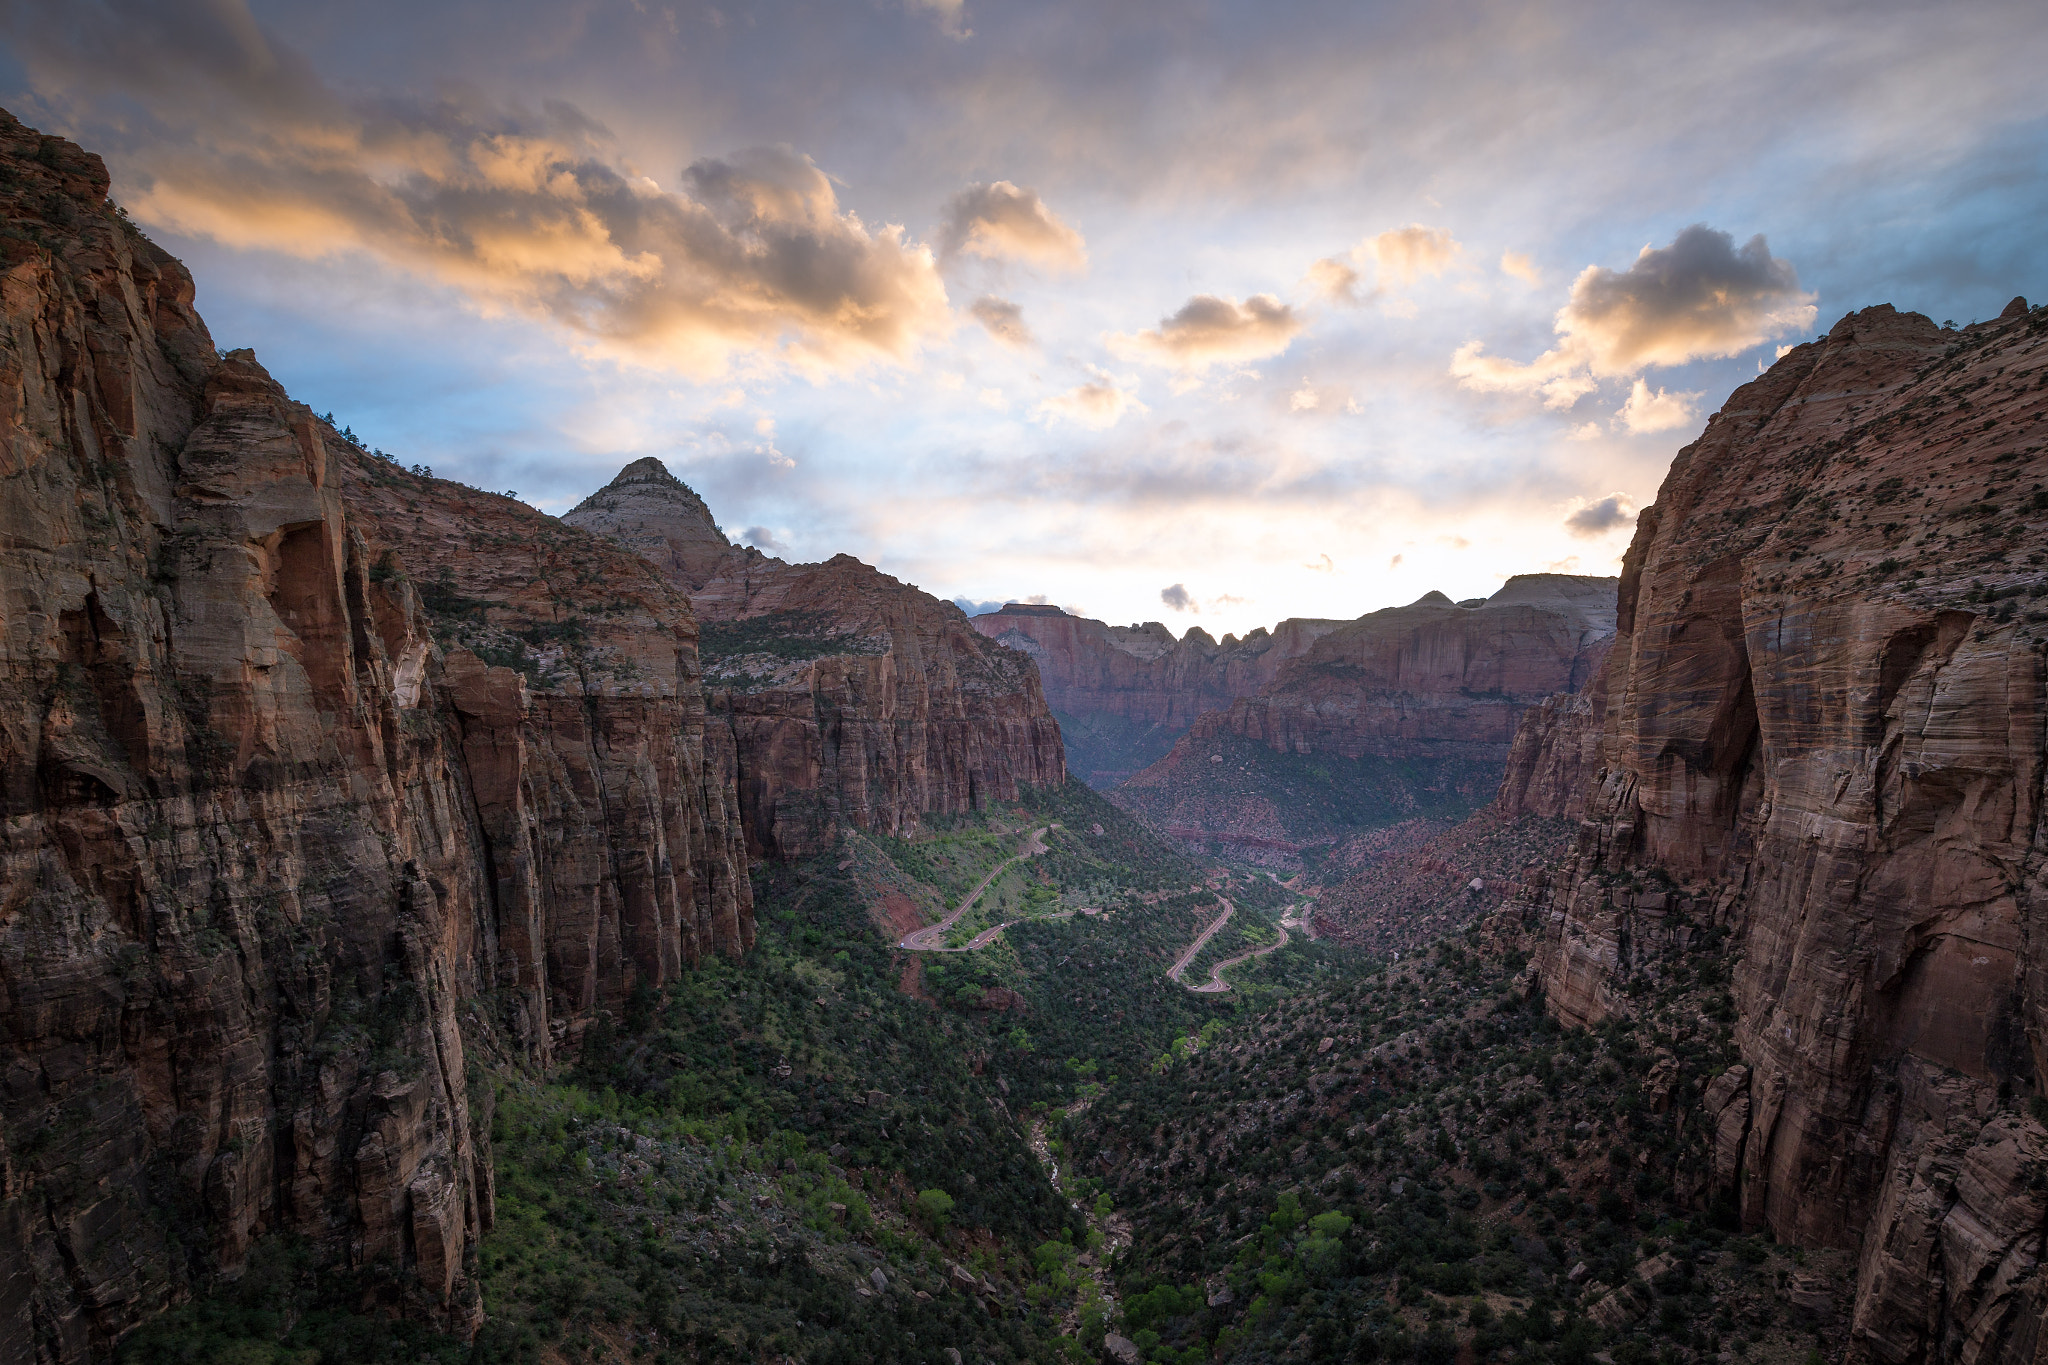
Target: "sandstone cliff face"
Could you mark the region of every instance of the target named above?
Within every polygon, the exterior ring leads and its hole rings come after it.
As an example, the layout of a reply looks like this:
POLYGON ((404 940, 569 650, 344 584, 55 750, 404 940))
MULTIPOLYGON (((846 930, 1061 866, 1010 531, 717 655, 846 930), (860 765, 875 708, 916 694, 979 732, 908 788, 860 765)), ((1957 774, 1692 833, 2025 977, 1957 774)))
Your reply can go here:
POLYGON ((973 627, 985 637, 1030 656, 1038 666, 1047 701, 1060 720, 1071 760, 1090 784, 1105 789, 1161 758, 1198 717, 1267 686, 1285 662, 1305 654, 1315 641, 1346 623, 1297 617, 1251 632, 1242 640, 1227 634, 1220 644, 1197 626, 1177 641, 1160 622, 1118 627, 1067 614, 1058 607, 1013 603, 996 612, 972 618, 973 627))
POLYGON ((960 813, 1019 794, 1020 784, 1051 785, 1065 781, 1064 749, 1031 659, 980 638, 959 609, 843 554, 819 565, 795 565, 726 543, 701 500, 655 461, 642 460, 564 517, 564 522, 634 544, 671 548, 659 563, 677 585, 688 587, 699 620, 712 719, 730 735, 747 844, 758 855, 796 856, 823 850, 841 824, 893 834, 907 832, 928 815, 960 813))
POLYGON ((1552 694, 1578 688, 1591 677, 1613 634, 1615 580, 1561 575, 1518 575, 1482 605, 1458 606, 1436 592, 1408 606, 1377 611, 1319 637, 1259 692, 1201 716, 1168 756, 1119 787, 1115 797, 1193 842, 1216 840, 1287 856, 1355 829, 1420 815, 1462 818, 1495 793, 1522 713, 1552 694))
MULTIPOLYGON (((470 587, 483 570, 432 550, 436 529, 491 519, 433 480, 364 481, 360 457, 276 386, 246 351, 220 357, 194 309, 191 276, 112 213, 99 159, 0 116, 0 672, 0 1018, 9 1041, 0 1071, 0 1362, 101 1360, 118 1334, 214 1273, 236 1271, 257 1235, 291 1230, 458 1331, 477 1320, 464 1257, 492 1215, 486 1090, 469 1087, 472 1048, 546 1059, 558 1033, 643 980, 659 981, 696 953, 741 948, 752 925, 730 803, 716 804, 717 756, 706 756, 687 605, 645 569, 630 684, 590 673, 539 686, 443 643, 422 598, 470 587), (426 584, 409 567, 413 551, 447 575, 426 584)), ((506 624, 545 621, 537 568, 523 588, 505 584, 506 624)), ((561 586, 586 618, 608 601, 561 586)), ((508 536, 540 517, 500 517, 508 536)))
POLYGON ((1602 641, 1592 675, 1578 690, 1554 694, 1523 713, 1511 745, 1494 807, 1504 817, 1534 816, 1577 819, 1583 816, 1587 791, 1598 768, 1601 727, 1606 705, 1607 655, 1613 641, 1602 641))
POLYGON ((2048 314, 2017 301, 2001 320, 1954 333, 1884 307, 1853 314, 1740 390, 1675 462, 1630 551, 1579 850, 1542 903, 1539 968, 1553 1010, 1575 1023, 1629 1011, 1631 992, 1676 968, 1708 925, 1729 933, 1739 956, 1732 983, 1742 1064, 1713 1082, 1702 1115, 1713 1133, 1712 1190, 1737 1202, 1742 1220, 1793 1241, 1861 1249, 1853 1349, 1869 1360, 2029 1360, 2042 1340, 2045 1130, 2020 1105, 2048 1087, 2048 960, 2043 947, 2044 636, 2048 515, 2048 314))

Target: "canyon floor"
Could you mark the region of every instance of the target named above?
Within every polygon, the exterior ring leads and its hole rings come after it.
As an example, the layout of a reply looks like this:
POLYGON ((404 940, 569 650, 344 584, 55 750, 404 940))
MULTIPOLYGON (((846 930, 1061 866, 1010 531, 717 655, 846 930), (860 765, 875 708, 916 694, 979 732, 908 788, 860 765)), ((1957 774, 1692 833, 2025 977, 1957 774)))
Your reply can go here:
MULTIPOLYGON (((1481 820, 1402 845, 1392 864, 1451 893, 1407 940, 1366 911, 1339 922, 1317 908, 1321 941, 1297 932, 1310 895, 1259 870, 1199 860, 1076 782, 906 840, 849 832, 825 854, 757 871, 759 945, 743 960, 713 962, 592 1030, 576 1063, 546 1075, 505 1067, 478 1074, 495 1142, 497 1219, 477 1258, 488 1319, 473 1343, 355 1309, 353 1281, 318 1272, 285 1241, 266 1246, 241 1282, 159 1319, 124 1342, 123 1360, 548 1362, 754 1360, 995 1362, 1129 1358, 1176 1365, 1212 1360, 1514 1360, 1572 1362, 1804 1361, 1839 1346, 1845 1278, 1841 1255, 1775 1247, 1733 1231, 1728 1208, 1700 1209, 1683 1171, 1700 1139, 1673 1100, 1731 1058, 1723 979, 1702 968, 1626 1029, 1560 1030, 1532 996, 1516 929, 1502 904, 1464 893, 1470 869, 1555 838, 1555 822, 1481 820), (968 952, 907 951, 920 934, 981 913, 1006 927, 968 952)), ((1368 881, 1387 881, 1389 864, 1360 860, 1368 881)))

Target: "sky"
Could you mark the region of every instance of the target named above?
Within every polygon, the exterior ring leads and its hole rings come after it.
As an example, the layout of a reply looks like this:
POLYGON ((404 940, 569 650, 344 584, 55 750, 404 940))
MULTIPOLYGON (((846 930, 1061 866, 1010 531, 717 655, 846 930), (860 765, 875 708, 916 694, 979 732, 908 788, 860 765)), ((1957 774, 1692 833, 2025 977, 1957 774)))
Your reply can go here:
POLYGON ((797 562, 847 552, 963 605, 1045 600, 1101 619, 1238 633, 1291 616, 1351 617, 1439 590, 1462 600, 1523 572, 1616 573, 1638 512, 1729 391, 1851 310, 1884 303, 1967 324, 2048 283, 2048 13, 2037 3, 1412 4, 917 0, 687 5, 645 1, 0 0, 0 106, 107 158, 116 201, 192 270, 216 342, 248 348, 299 398, 400 460, 560 512, 649 454, 701 493, 732 537, 797 562))

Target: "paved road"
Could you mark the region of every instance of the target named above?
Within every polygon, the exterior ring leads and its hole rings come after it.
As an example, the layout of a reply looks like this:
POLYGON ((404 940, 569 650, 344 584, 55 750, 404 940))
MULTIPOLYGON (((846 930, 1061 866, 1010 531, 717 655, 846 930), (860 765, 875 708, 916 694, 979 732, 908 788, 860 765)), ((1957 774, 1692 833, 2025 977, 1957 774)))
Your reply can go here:
MULTIPOLYGON (((1213 964, 1207 982, 1187 988, 1195 993, 1223 993, 1232 989, 1222 975, 1225 970, 1257 957, 1271 953, 1287 945, 1290 927, 1308 933, 1308 925, 1305 919, 1298 919, 1290 915, 1283 917, 1279 923, 1279 937, 1274 943, 1248 951, 1213 964)), ((1176 963, 1169 975, 1174 980, 1181 981, 1181 974, 1211 936, 1228 919, 1230 911, 1227 907, 1225 913, 1198 938, 1176 963)))
POLYGON ((1186 968, 1215 934, 1220 931, 1232 916, 1234 908, 1229 900, 1219 896, 1223 909, 1220 915, 1201 932, 1169 969, 1168 979, 1179 983, 1186 968))
POLYGON ((957 921, 973 907, 992 882, 1015 863, 1048 852, 1044 837, 1049 830, 1061 827, 1057 822, 1030 832, 1023 847, 1017 854, 997 865, 952 912, 939 922, 912 932, 899 941, 898 947, 904 950, 938 952, 965 952, 984 947, 1006 928, 1019 921, 1010 921, 983 931, 967 944, 956 948, 944 946, 944 937, 957 921))

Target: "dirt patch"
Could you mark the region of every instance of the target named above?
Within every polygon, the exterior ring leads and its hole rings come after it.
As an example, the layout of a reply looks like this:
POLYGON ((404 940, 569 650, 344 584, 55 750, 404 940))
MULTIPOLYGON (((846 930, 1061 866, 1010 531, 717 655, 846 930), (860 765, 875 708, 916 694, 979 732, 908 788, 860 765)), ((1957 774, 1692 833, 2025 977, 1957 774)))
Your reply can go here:
POLYGON ((897 940, 923 926, 926 921, 917 905, 905 892, 891 891, 884 894, 879 902, 870 905, 870 913, 876 916, 889 931, 892 940, 897 940))
POLYGON ((935 1003, 934 998, 924 991, 922 984, 922 973, 923 959, 918 953, 902 954, 898 990, 905 995, 935 1003))

